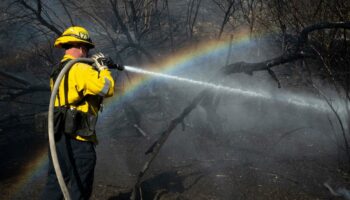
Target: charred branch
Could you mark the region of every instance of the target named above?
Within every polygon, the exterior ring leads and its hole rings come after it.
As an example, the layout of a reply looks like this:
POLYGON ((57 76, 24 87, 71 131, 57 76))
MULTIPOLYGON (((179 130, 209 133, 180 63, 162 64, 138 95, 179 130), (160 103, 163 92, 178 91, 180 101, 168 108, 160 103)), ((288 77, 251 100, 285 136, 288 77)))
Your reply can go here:
POLYGON ((174 52, 174 43, 172 26, 172 22, 169 9, 168 0, 165 0, 165 2, 167 13, 167 18, 169 26, 169 32, 171 47, 172 52, 174 52))
MULTIPOLYGON (((209 90, 204 90, 198 94, 191 102, 188 106, 184 108, 180 115, 171 121, 169 125, 157 140, 157 141, 153 143, 149 149, 144 153, 147 154, 151 154, 150 158, 148 160, 144 165, 141 171, 140 171, 130 199, 135 200, 137 197, 137 192, 140 191, 140 184, 143 176, 149 168, 151 164, 158 154, 161 148, 164 144, 172 132, 179 124, 183 123, 184 120, 186 116, 187 116, 193 111, 203 98, 207 95, 209 90)), ((139 195, 143 195, 140 192, 139 195)))
POLYGON ((187 22, 189 35, 190 39, 193 35, 193 31, 197 18, 199 10, 201 3, 202 0, 192 0, 188 3, 187 16, 187 22), (193 13, 194 11, 194 15, 193 17, 193 13), (195 4, 196 2, 196 6, 195 4))
POLYGON ((133 48, 145 55, 150 61, 154 61, 154 58, 153 57, 146 49, 139 45, 133 42, 130 43, 126 45, 119 51, 118 52, 119 54, 123 52, 124 51, 129 48, 133 48))
POLYGON ((269 68, 267 70, 268 72, 271 76, 277 83, 278 84, 278 88, 281 88, 281 84, 277 76, 273 70, 269 68))
POLYGON ((235 0, 231 0, 229 3, 227 10, 226 10, 224 19, 221 25, 218 37, 220 39, 222 35, 224 28, 228 21, 230 16, 231 16, 234 11, 234 6, 235 0), (230 10, 233 9, 233 11, 230 10))
POLYGON ((344 142, 345 151, 348 159, 349 165, 350 163, 350 147, 349 143, 348 138, 346 135, 345 127, 344 126, 343 121, 339 114, 335 108, 332 103, 326 95, 311 81, 310 82, 311 86, 318 92, 325 101, 329 107, 330 107, 336 118, 338 122, 341 129, 342 135, 344 142))
POLYGON ((302 59, 307 58, 313 57, 313 56, 304 52, 305 51, 299 47, 306 45, 308 41, 307 39, 309 34, 310 33, 317 30, 339 28, 350 29, 350 22, 320 22, 322 23, 315 24, 307 27, 302 30, 298 38, 299 38, 296 49, 293 53, 286 52, 280 56, 272 59, 268 60, 262 62, 254 63, 239 62, 228 65, 222 68, 223 73, 227 74, 238 73, 245 72, 243 73, 251 74, 255 71, 267 70, 272 76, 276 80, 278 80, 274 73, 271 73, 270 68, 275 66, 302 59))
POLYGON ((133 1, 128 1, 128 3, 130 7, 132 15, 131 19, 134 29, 136 37, 137 38, 139 38, 139 32, 138 27, 137 25, 139 20, 137 14, 137 10, 136 12, 135 6, 133 1))
POLYGON ((121 30, 127 38, 127 39, 129 43, 134 43, 134 42, 129 31, 127 27, 123 21, 119 13, 118 7, 118 3, 117 0, 110 0, 110 4, 112 5, 112 9, 117 21, 119 25, 121 30))
POLYGON ((67 8, 67 7, 63 1, 61 0, 59 0, 61 4, 65 11, 65 12, 67 15, 71 24, 71 26, 74 26, 75 24, 73 19, 70 13, 67 8))
MULTIPOLYGON (((123 21, 119 13, 117 0, 111 0, 109 1, 112 6, 112 9, 118 23, 123 34, 127 37, 128 43, 123 49, 127 49, 129 47, 135 48, 137 50, 142 53, 151 61, 153 61, 154 60, 152 55, 145 50, 138 42, 135 42, 130 33, 129 30, 123 21)), ((139 59, 137 55, 136 59, 139 59)))
POLYGON ((42 13, 42 5, 41 0, 37 0, 37 9, 36 9, 29 5, 26 1, 22 0, 20 0, 19 3, 33 14, 36 16, 36 20, 42 25, 46 27, 57 35, 59 36, 63 33, 55 27, 55 26, 51 24, 46 20, 43 18, 42 13))
POLYGON ((301 59, 313 57, 309 54, 307 54, 302 51, 301 52, 290 54, 284 54, 278 57, 268 60, 261 62, 255 63, 239 62, 228 65, 222 68, 223 73, 228 74, 236 73, 240 73, 243 72, 251 75, 254 71, 258 71, 267 70, 275 66, 287 63, 301 59))
POLYGON ((345 199, 349 199, 349 192, 348 190, 344 188, 340 188, 334 189, 326 182, 322 185, 324 185, 324 187, 326 187, 333 196, 338 197, 343 197, 345 199))
POLYGON ((317 30, 328 29, 336 29, 340 28, 345 29, 350 29, 350 22, 321 22, 307 27, 302 30, 299 37, 298 48, 299 49, 300 47, 308 42, 308 37, 309 33, 310 33, 317 30))

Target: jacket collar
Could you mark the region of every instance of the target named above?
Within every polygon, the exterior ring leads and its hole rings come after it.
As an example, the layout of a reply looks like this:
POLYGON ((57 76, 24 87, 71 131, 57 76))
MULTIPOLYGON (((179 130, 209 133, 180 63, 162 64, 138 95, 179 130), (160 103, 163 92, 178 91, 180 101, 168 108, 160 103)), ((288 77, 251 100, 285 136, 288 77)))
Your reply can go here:
POLYGON ((61 61, 62 62, 63 62, 69 59, 74 59, 76 58, 71 55, 67 54, 65 54, 61 61))

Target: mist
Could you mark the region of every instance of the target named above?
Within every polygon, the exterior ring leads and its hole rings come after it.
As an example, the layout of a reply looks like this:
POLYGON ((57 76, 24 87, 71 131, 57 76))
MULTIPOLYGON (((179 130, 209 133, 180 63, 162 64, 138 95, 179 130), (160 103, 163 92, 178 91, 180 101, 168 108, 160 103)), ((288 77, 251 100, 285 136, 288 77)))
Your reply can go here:
MULTIPOLYGON (((227 55, 213 55, 209 54, 170 74, 159 77, 155 74, 141 74, 152 79, 127 98, 128 103, 143 114, 139 124, 148 135, 144 138, 137 130, 131 131, 129 129, 116 131, 125 118, 125 114, 117 113, 120 107, 110 106, 106 116, 102 114, 101 127, 103 134, 101 141, 107 148, 100 149, 101 154, 107 154, 102 160, 101 170, 114 174, 123 180, 127 180, 141 169, 142 164, 148 158, 143 154, 147 149, 167 127, 171 120, 178 116, 190 101, 203 90, 209 88, 204 85, 189 82, 194 80, 219 85, 226 88, 209 87, 217 107, 211 110, 206 107, 206 98, 185 118, 184 122, 175 129, 164 145, 149 171, 145 176, 144 191, 145 198, 156 195, 153 190, 166 189, 171 197, 179 192, 186 197, 192 195, 193 190, 209 189, 200 193, 210 196, 213 192, 218 199, 231 199, 236 197, 238 191, 261 187, 279 187, 279 191, 296 190, 301 184, 307 194, 315 189, 307 184, 311 176, 321 190, 323 184, 332 179, 329 175, 322 176, 325 170, 337 166, 341 139, 341 128, 335 115, 325 100, 310 86, 296 90, 285 82, 287 87, 279 88, 266 72, 257 72, 252 75, 240 74, 209 77, 216 72, 210 69, 213 63, 224 63, 227 55), (139 136, 135 145, 121 149, 126 146, 122 143, 139 136), (106 169, 105 165, 112 162, 117 166, 119 173, 112 169, 106 169), (228 89, 238 89, 242 92, 233 92, 228 89), (172 184, 178 184, 172 191, 172 184), (323 161, 320 167, 319 159, 323 161)), ((332 86, 323 83, 322 92, 328 96, 332 96, 332 104, 343 120, 347 120, 346 106, 341 97, 331 90, 332 86)), ((239 55, 240 51, 250 52, 256 47, 253 42, 232 51, 234 60, 249 62, 256 62, 254 54, 239 55)), ((257 195, 265 195, 271 192, 270 188, 238 198, 253 198, 257 195)), ((114 186, 116 178, 110 177, 107 182, 114 186)), ((134 182, 125 181, 131 187, 134 182)), ((132 69, 129 73, 140 73, 132 69)), ((315 80, 318 84, 322 84, 322 80, 315 80)), ((261 60, 269 58, 260 55, 261 60)), ((295 198, 302 198, 296 194, 295 198)))

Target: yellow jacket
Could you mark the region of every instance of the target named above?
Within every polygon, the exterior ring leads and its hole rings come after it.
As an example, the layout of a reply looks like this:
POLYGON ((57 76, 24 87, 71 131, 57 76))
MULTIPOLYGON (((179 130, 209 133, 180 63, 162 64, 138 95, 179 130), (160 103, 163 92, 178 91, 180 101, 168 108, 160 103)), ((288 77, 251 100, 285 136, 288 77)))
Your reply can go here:
MULTIPOLYGON (((58 93, 56 97, 55 103, 55 107, 62 106, 66 105, 66 103, 71 104, 79 104, 75 106, 77 110, 86 113, 97 115, 99 110, 102 97, 111 97, 114 93, 114 81, 111 75, 111 72, 107 69, 101 70, 100 72, 90 65, 83 63, 75 63, 71 68, 68 73, 68 82, 65 81, 67 74, 63 77, 60 85, 58 93), (64 88, 68 88, 67 92, 64 88), (65 86, 65 82, 68 83, 65 86)), ((97 142, 96 135, 88 137, 77 136, 76 137, 77 140, 86 141, 90 141, 97 142)), ((73 59, 75 58, 69 55, 65 55, 61 61, 63 62, 69 59, 73 59)), ((50 80, 50 85, 53 89, 53 80, 50 80)))

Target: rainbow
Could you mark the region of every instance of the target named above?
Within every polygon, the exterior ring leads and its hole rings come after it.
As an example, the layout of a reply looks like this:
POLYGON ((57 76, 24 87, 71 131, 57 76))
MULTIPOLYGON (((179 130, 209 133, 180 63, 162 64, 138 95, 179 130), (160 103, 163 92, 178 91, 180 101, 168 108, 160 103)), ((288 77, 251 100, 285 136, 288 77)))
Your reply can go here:
POLYGON ((43 178, 46 175, 47 171, 48 161, 47 146, 45 145, 44 147, 40 148, 34 152, 33 151, 34 155, 32 160, 25 164, 20 171, 21 171, 14 179, 15 184, 11 185, 10 187, 5 190, 7 190, 9 195, 9 199, 16 199, 17 195, 23 194, 20 192, 22 192, 30 188, 39 178, 43 178))
MULTIPOLYGON (((234 50, 249 44, 251 41, 248 31, 243 31, 235 35, 236 36, 232 38, 227 38, 220 40, 211 40, 183 49, 177 53, 173 54, 159 62, 149 65, 142 67, 151 71, 158 72, 166 74, 172 74, 194 66, 201 61, 206 60, 209 58, 226 57, 230 47, 234 50)), ((153 77, 149 77, 142 75, 136 75, 131 77, 131 81, 127 82, 123 90, 122 94, 115 95, 107 101, 107 108, 105 114, 111 114, 108 112, 114 112, 109 108, 114 108, 120 106, 122 101, 133 97, 134 94, 138 93, 139 89, 144 85, 153 80, 153 77)))
MULTIPOLYGON (((232 40, 229 38, 221 39, 220 41, 214 40, 206 41, 184 49, 154 64, 143 67, 152 71, 170 74, 180 71, 186 68, 192 67, 201 60, 206 59, 212 56, 226 56, 229 48, 236 49, 248 45, 250 41, 250 37, 248 32, 245 31, 235 34, 232 40)), ((19 175, 15 184, 10 189, 10 193, 16 194, 30 186, 36 179, 45 175, 47 168, 48 158, 47 153, 47 149, 46 147, 36 154, 35 158, 24 167, 19 175)), ((113 111, 113 108, 120 106, 122 101, 133 97, 141 87, 153 79, 151 77, 147 77, 140 75, 133 75, 131 81, 125 85, 122 93, 116 95, 108 100, 106 108, 102 115, 102 117, 113 111)))

